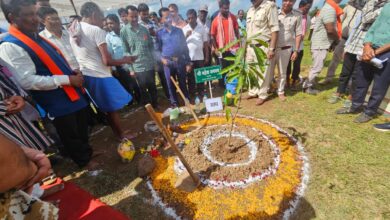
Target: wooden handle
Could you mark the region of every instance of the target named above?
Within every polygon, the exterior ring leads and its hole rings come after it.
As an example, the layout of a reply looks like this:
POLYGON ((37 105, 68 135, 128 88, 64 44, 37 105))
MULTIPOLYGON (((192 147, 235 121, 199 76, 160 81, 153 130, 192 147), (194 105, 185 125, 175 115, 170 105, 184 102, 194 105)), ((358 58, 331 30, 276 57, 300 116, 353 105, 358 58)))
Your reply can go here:
POLYGON ((185 104, 190 111, 196 121, 196 123, 199 125, 197 126, 201 126, 200 122, 197 116, 191 107, 190 104, 187 99, 184 95, 179 86, 173 77, 171 75, 171 80, 175 86, 177 90, 182 98, 184 100, 185 104))
POLYGON ((198 176, 194 174, 194 173, 187 162, 184 157, 181 153, 179 149, 171 137, 168 131, 165 127, 162 122, 158 117, 155 112, 153 108, 150 104, 147 104, 145 107, 147 110, 151 118, 155 121, 161 132, 167 140, 170 145, 171 145, 175 153, 179 158, 187 170, 194 182, 196 186, 199 186, 200 185, 200 181, 198 176))
POLYGON ((74 10, 76 16, 77 15, 78 16, 77 10, 73 1, 74 0, 70 0, 72 6, 74 10))
POLYGON ((390 51, 390 44, 387 44, 375 50, 375 54, 378 55, 379 55, 386 52, 390 51))

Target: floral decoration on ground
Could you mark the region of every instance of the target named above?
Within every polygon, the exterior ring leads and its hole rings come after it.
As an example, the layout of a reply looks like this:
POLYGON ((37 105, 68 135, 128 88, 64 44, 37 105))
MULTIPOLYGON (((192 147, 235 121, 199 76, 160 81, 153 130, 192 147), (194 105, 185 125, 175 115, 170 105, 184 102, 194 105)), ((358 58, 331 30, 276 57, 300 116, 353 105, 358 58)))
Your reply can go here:
MULTIPOLYGON (((245 126, 260 132, 270 143, 274 143, 276 149, 272 155, 278 164, 273 164, 271 171, 265 175, 265 171, 253 174, 250 178, 254 178, 256 180, 236 185, 223 184, 214 187, 208 183, 206 178, 202 177, 202 182, 206 185, 189 193, 175 188, 175 184, 178 177, 177 162, 175 156, 160 156, 156 158, 156 168, 152 174, 151 178, 147 184, 152 193, 155 204, 159 206, 165 210, 166 214, 176 219, 236 219, 240 218, 251 219, 268 219, 281 218, 288 219, 291 214, 295 209, 304 193, 308 181, 309 163, 302 146, 298 141, 278 127, 266 121, 250 117, 240 115, 236 120, 236 127, 245 126)), ((217 114, 202 118, 201 122, 207 126, 218 126, 222 127, 226 125, 226 120, 223 114, 217 114)), ((195 125, 195 121, 189 121, 181 124, 181 128, 189 133, 191 128, 195 125)), ((189 138, 193 138, 192 134, 189 138)), ((191 140, 191 144, 195 141, 191 140)))

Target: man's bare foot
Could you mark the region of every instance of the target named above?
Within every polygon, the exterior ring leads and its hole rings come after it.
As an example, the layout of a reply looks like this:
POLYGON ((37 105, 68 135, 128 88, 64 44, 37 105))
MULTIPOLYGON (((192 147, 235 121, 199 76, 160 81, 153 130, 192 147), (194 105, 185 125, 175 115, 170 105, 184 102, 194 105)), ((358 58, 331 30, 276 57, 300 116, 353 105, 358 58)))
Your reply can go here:
POLYGON ((248 100, 257 98, 259 96, 255 95, 248 95, 244 97, 244 99, 248 100))
POLYGON ((285 102, 287 98, 286 97, 284 94, 280 94, 279 97, 280 101, 284 102, 284 100, 285 102))
POLYGON ((266 100, 264 99, 259 98, 256 102, 256 105, 260 106, 260 105, 264 104, 266 100))
POLYGON ((41 197, 42 198, 44 198, 51 195, 56 193, 64 189, 64 184, 62 183, 60 184, 59 184, 44 190, 44 192, 41 197))

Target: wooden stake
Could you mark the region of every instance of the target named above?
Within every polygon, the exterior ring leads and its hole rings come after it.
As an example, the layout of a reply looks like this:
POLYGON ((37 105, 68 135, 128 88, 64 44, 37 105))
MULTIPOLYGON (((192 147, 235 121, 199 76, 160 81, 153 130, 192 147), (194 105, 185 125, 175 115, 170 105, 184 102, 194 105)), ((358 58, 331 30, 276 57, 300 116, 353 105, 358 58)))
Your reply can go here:
POLYGON ((167 140, 173 149, 175 153, 179 158, 187 170, 194 182, 196 186, 199 186, 200 185, 200 181, 198 176, 194 174, 194 173, 176 145, 172 138, 171 137, 168 131, 165 127, 162 122, 158 117, 155 112, 153 108, 150 104, 147 104, 145 107, 147 110, 151 118, 155 121, 161 132, 167 140))
POLYGON ((77 14, 78 16, 77 10, 73 1, 74 0, 70 0, 70 2, 74 10, 76 16, 77 14))
POLYGON ((190 111, 196 121, 196 122, 198 125, 199 128, 201 126, 201 124, 197 116, 191 107, 190 104, 187 99, 184 95, 178 84, 172 76, 171 75, 171 80, 175 86, 180 95, 184 101, 186 106, 190 111))

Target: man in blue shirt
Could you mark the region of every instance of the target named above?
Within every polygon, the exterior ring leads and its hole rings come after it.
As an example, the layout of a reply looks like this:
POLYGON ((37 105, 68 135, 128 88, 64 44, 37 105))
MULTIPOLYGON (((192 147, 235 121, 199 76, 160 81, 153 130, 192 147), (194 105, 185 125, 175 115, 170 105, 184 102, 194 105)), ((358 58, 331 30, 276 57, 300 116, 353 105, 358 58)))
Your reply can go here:
POLYGON ((189 98, 188 90, 186 84, 186 72, 191 72, 192 70, 191 61, 189 56, 189 52, 184 34, 181 29, 172 26, 172 17, 168 16, 164 23, 164 28, 157 32, 157 39, 158 47, 161 52, 161 62, 163 63, 164 71, 168 87, 169 92, 170 100, 172 107, 178 107, 178 101, 175 87, 170 79, 171 75, 175 74, 177 79, 179 83, 180 88, 187 99, 189 98))

